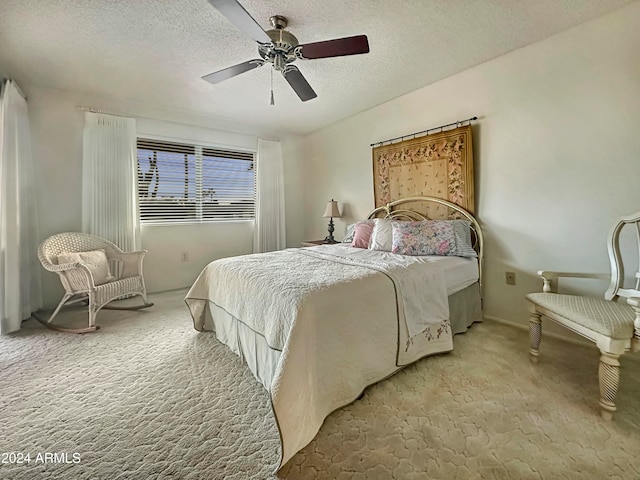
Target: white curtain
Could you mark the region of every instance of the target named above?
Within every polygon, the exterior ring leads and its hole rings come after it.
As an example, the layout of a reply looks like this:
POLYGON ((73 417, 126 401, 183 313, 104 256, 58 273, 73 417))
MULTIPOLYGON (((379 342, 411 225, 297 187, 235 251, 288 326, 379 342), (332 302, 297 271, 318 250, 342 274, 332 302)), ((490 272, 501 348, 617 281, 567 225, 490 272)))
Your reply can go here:
POLYGON ((256 213, 253 251, 257 253, 283 249, 286 245, 285 230, 284 189, 284 182, 283 165, 280 142, 261 139, 258 139, 258 149, 256 171, 256 182, 257 190, 256 213))
POLYGON ((82 228, 84 232, 93 234, 111 241, 125 251, 140 250, 140 230, 138 214, 137 181, 136 172, 137 160, 135 119, 100 113, 86 112, 83 141, 82 228))
POLYGON ((42 308, 42 300, 40 279, 41 267, 37 257, 39 237, 36 204, 37 199, 31 145, 31 136, 26 101, 13 81, 9 80, 5 82, 0 92, 0 299, 0 334, 4 335, 19 329, 22 321, 30 317, 32 312, 42 308))

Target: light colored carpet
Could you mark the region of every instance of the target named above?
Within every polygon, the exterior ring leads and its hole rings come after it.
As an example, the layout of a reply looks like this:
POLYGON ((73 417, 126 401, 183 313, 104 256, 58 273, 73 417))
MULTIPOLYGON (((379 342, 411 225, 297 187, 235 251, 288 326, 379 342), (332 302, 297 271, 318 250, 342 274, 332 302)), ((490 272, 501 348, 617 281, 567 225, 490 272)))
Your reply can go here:
MULTIPOLYGON (((454 337, 455 351, 425 359, 367 390, 363 398, 329 416, 317 437, 274 477, 272 470, 277 461, 279 445, 267 394, 237 357, 211 335, 194 332, 182 291, 150 296, 157 306, 148 311, 130 312, 101 311, 98 316, 99 332, 81 336, 50 331, 30 319, 18 334, 0 338, 0 452, 31 453, 31 464, 0 463, 0 478, 9 480, 36 479, 355 479, 640 479, 640 382, 636 358, 623 358, 622 385, 618 397, 619 412, 613 422, 602 421, 598 414, 597 353, 592 349, 543 338, 539 365, 528 364, 528 332, 489 321, 474 325, 466 334, 454 337), (36 456, 48 452, 80 455, 80 463, 41 463, 36 456)), ((70 310, 67 319, 78 314, 70 310)))

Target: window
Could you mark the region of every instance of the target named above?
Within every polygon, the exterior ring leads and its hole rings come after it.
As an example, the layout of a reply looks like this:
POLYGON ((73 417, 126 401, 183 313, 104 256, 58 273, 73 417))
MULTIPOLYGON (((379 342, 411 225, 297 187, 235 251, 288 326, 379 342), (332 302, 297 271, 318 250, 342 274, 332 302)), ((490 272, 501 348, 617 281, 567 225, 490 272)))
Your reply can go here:
POLYGON ((222 220, 255 219, 255 152, 235 151, 203 146, 148 139, 137 138, 137 167, 140 220, 142 224, 152 224, 203 223, 222 220))

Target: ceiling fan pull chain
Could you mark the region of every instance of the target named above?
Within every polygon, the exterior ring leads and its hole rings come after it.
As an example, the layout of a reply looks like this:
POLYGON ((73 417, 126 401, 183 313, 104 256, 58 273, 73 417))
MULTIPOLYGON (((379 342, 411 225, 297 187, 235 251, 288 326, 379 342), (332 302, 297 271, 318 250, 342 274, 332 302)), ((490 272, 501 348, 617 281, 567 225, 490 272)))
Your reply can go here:
POLYGON ((273 86, 273 68, 270 69, 271 81, 271 90, 270 101, 270 105, 273 106, 275 105, 274 99, 273 86))

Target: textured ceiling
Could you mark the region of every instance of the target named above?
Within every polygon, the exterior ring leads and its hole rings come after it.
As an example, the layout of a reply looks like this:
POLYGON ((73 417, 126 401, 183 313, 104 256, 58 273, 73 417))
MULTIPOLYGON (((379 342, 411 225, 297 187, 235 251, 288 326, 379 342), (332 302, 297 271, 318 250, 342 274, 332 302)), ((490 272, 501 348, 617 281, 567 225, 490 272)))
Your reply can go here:
POLYGON ((205 74, 258 57, 256 43, 238 30, 205 0, 0 0, 0 72, 22 83, 69 90, 96 96, 130 101, 166 110, 190 113, 254 127, 305 134, 488 60, 628 4, 633 0, 328 0, 239 0, 264 29, 270 28, 268 18, 276 13, 289 18, 289 29, 302 44, 358 34, 367 34, 371 52, 365 55, 313 60, 299 60, 295 62, 319 96, 303 104, 279 74, 274 75, 275 106, 269 106, 270 71, 268 65, 213 86, 200 78, 205 74))

